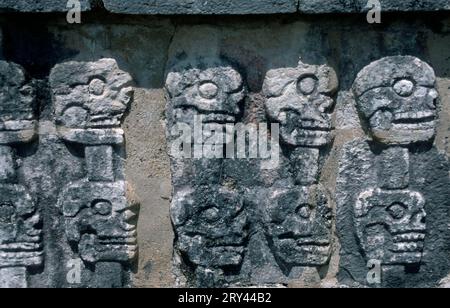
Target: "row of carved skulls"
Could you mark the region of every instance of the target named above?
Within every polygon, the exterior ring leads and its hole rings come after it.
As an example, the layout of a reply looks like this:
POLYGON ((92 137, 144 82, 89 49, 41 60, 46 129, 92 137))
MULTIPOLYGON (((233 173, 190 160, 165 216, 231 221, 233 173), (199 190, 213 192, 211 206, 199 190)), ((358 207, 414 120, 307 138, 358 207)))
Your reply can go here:
MULTIPOLYGON (((123 132, 120 128, 124 115, 133 98, 132 77, 120 69, 114 59, 103 59, 96 62, 69 62, 57 65, 52 71, 49 78, 53 96, 55 123, 59 134, 64 141, 77 143, 87 147, 113 147, 123 143, 123 132)), ((61 192, 57 205, 63 214, 65 229, 68 241, 74 244, 82 259, 87 262, 111 261, 116 262, 128 262, 137 256, 137 238, 136 223, 137 203, 130 195, 130 190, 125 181, 91 181, 83 178, 80 182, 70 183, 61 192)), ((0 200, 0 265, 26 266, 39 264, 42 260, 41 229, 42 227, 36 205, 23 186, 0 182, 1 195, 0 200)), ((28 142, 37 137, 38 118, 33 83, 26 75, 25 70, 16 64, 0 60, 0 146, 12 146, 28 142)), ((101 160, 113 157, 96 157, 101 160)), ((106 165, 114 162, 97 162, 106 165)))
MULTIPOLYGON (((388 57, 373 63, 359 72, 353 87, 358 112, 367 131, 374 140, 389 145, 407 145, 412 143, 430 141, 435 134, 437 115, 436 104, 435 75, 433 69, 421 60, 411 57, 388 57)), ((51 81, 55 105, 56 122, 65 135, 74 134, 81 137, 67 138, 82 143, 115 143, 119 139, 109 135, 113 129, 117 129, 132 98, 131 77, 119 69, 114 60, 105 59, 94 63, 83 63, 71 62, 60 66, 52 72, 51 81)), ((299 64, 297 68, 269 70, 263 87, 266 98, 266 109, 269 120, 280 123, 282 141, 292 147, 321 147, 332 142, 332 113, 334 104, 333 95, 338 88, 337 76, 331 67, 299 64)), ((174 199, 172 213, 180 237, 186 237, 201 250, 200 256, 194 244, 187 244, 185 252, 196 251, 190 258, 196 265, 208 267, 217 264, 222 267, 240 264, 244 251, 243 244, 248 236, 242 202, 234 193, 218 188, 213 195, 218 197, 207 202, 203 200, 195 201, 188 191, 178 192, 174 199), (222 252, 218 261, 208 257, 210 251, 215 249, 222 252), (204 232, 189 229, 189 224, 205 226, 204 232), (230 229, 230 237, 222 236, 224 224, 230 229), (232 208, 222 209, 229 204, 237 204, 232 208)), ((184 121, 196 114, 203 114, 205 122, 220 123, 235 122, 241 111, 241 104, 246 92, 243 79, 237 70, 229 65, 217 64, 174 71, 168 74, 167 85, 174 121, 184 121)), ((295 240, 299 246, 311 245, 306 237, 323 238, 320 251, 329 254, 329 233, 316 226, 325 226, 329 230, 330 211, 322 208, 322 204, 329 206, 328 202, 300 202, 301 197, 297 197, 296 206, 285 209, 268 210, 268 234, 278 241, 276 254, 288 264, 305 262, 304 251, 299 248, 299 256, 291 251, 286 252, 283 242, 295 240), (276 226, 282 226, 285 230, 279 230, 276 226)), ((2 72, 0 106, 0 118, 1 142, 8 145, 23 141, 13 139, 22 136, 21 132, 33 130, 36 119, 32 88, 24 83, 16 65, 2 61, 2 72)), ((92 235, 104 230, 92 219, 99 210, 98 205, 111 204, 111 212, 126 228, 120 233, 114 227, 108 245, 132 241, 135 233, 131 237, 124 204, 115 207, 108 198, 88 201, 82 207, 93 210, 65 213, 69 222, 76 226, 68 229, 81 234, 69 237, 76 239, 85 238, 86 242, 92 242, 92 235), (83 225, 87 221, 94 221, 89 225, 83 225), (88 236, 82 236, 82 232, 88 232, 88 236)), ((0 229, 8 230, 12 217, 18 213, 18 208, 12 210, 2 210, 1 222, 8 222, 8 226, 1 224, 0 229)), ((319 260, 310 262, 323 263, 325 258, 319 260)), ((104 215, 101 208, 98 215, 104 215)))
MULTIPOLYGON (((426 63, 412 56, 396 56, 381 59, 364 68, 357 76, 353 86, 356 107, 362 123, 372 141, 389 146, 406 146, 417 143, 432 141, 436 130, 438 93, 435 88, 436 79, 434 70, 426 63)), ((241 265, 249 235, 243 195, 228 188, 213 185, 208 188, 187 188, 176 191, 172 204, 172 217, 178 236, 178 248, 195 266, 207 268, 235 268, 241 265)), ((290 147, 321 148, 333 142, 333 123, 334 95, 338 88, 338 79, 334 70, 326 65, 310 65, 300 62, 297 67, 269 70, 263 86, 266 113, 269 120, 280 124, 281 142, 290 147)), ((306 187, 302 186, 274 192, 264 210, 264 223, 267 236, 270 240, 274 255, 286 266, 319 266, 327 263, 331 253, 332 223, 333 217, 330 201, 322 184, 306 187)), ((220 123, 235 122, 241 112, 242 101, 246 94, 243 78, 235 68, 228 64, 207 61, 201 65, 191 66, 180 65, 168 74, 166 85, 169 104, 169 122, 191 122, 194 115, 202 115, 205 123, 216 122, 220 123)), ((401 209, 405 212, 401 220, 369 221, 373 212, 385 211, 386 215, 374 215, 374 217, 388 217, 393 208, 391 203, 367 204, 360 200, 354 207, 354 216, 361 222, 355 225, 365 230, 372 223, 386 225, 390 229, 417 230, 416 212, 423 212, 424 202, 421 198, 412 196, 412 202, 405 202, 401 209)), ((358 231, 363 249, 370 246, 363 232, 358 231)), ((402 263, 402 256, 394 254, 388 262, 402 263)), ((404 262, 415 262, 421 259, 415 255, 404 262)), ((423 235, 418 240, 423 241, 423 235)))

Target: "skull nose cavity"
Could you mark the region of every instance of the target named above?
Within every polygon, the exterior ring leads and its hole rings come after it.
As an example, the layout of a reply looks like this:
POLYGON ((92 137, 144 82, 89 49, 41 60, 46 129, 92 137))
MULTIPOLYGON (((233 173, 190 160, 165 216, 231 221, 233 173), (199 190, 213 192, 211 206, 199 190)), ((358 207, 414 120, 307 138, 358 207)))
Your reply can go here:
POLYGON ((414 84, 411 80, 405 79, 403 79, 396 82, 393 87, 394 91, 399 95, 403 97, 407 97, 411 95, 414 91, 414 84))
POLYGON ((211 82, 206 82, 202 84, 201 84, 199 88, 199 92, 202 97, 206 99, 212 99, 216 97, 218 93, 219 89, 217 85, 211 82))
POLYGON ((317 79, 313 76, 303 76, 298 80, 297 87, 299 92, 304 95, 308 95, 312 94, 315 90, 317 85, 317 79))
POLYGON ((312 213, 311 214, 311 210, 309 206, 310 205, 304 204, 302 205, 300 205, 296 210, 297 215, 301 218, 304 219, 308 219, 310 218, 312 213))

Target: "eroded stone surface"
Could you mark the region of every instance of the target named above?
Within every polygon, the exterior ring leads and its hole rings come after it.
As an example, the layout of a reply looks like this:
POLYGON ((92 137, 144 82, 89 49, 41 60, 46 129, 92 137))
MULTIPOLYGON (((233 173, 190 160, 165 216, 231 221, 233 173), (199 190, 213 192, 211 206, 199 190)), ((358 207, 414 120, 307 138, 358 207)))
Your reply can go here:
POLYGON ((141 14, 210 14, 214 15, 229 14, 259 14, 282 13, 295 13, 297 10, 297 0, 260 0, 254 1, 226 0, 214 0, 206 2, 195 0, 159 0, 155 1, 141 0, 136 0, 131 3, 117 0, 103 0, 104 5, 107 10, 116 13, 141 14))
POLYGON ((123 132, 120 128, 123 117, 133 97, 132 79, 130 75, 120 70, 114 59, 103 59, 96 62, 69 62, 58 65, 51 72, 50 80, 55 108, 55 122, 60 137, 71 147, 74 143, 84 148, 84 155, 87 174, 85 178, 68 184, 60 194, 57 205, 64 217, 66 238, 76 250, 82 260, 86 263, 95 265, 95 274, 89 285, 100 287, 121 287, 123 283, 122 265, 129 266, 137 255, 137 217, 139 206, 130 195, 128 185, 123 179, 123 172, 116 160, 120 157, 118 153, 123 142, 123 132))
MULTIPOLYGON (((66 12, 70 9, 67 8, 68 1, 64 0, 35 0, 31 1, 27 0, 20 0, 16 1, 12 0, 0 0, 0 10, 3 11, 34 12, 66 12)), ((87 0, 79 0, 80 8, 83 12, 91 9, 91 1, 87 0)), ((70 7, 73 8, 72 4, 70 7)))
POLYGON ((17 163, 15 154, 17 146, 28 143, 36 137, 36 104, 33 85, 27 77, 23 69, 19 65, 8 62, 0 61, 0 166, 1 170, 0 175, 0 270, 2 277, 0 281, 0 287, 27 287, 27 268, 39 268, 43 262, 42 228, 40 215, 35 200, 30 194, 24 183, 20 183, 17 174, 17 163))
MULTIPOLYGON (((210 150, 202 150, 209 137, 207 131, 215 126, 220 134, 225 135, 226 131, 221 124, 235 123, 241 115, 241 104, 244 98, 245 89, 242 77, 238 71, 224 61, 208 59, 203 59, 194 63, 180 62, 169 71, 166 82, 168 101, 167 111, 169 150, 181 132, 177 129, 183 124, 192 129, 185 139, 190 154, 171 152, 172 180, 174 187, 174 197, 172 201, 171 214, 177 237, 174 250, 182 256, 183 263, 179 265, 187 277, 194 277, 187 283, 197 286, 221 286, 229 284, 232 276, 238 273, 244 257, 245 245, 248 236, 246 212, 244 205, 244 197, 237 192, 225 187, 223 180, 225 176, 224 167, 227 163, 222 150, 218 158, 208 157, 210 150), (200 153, 196 152, 200 145, 200 153), (202 132, 196 131, 202 128, 202 132)), ((221 144, 225 144, 226 140, 222 138, 221 144)))
POLYGON ((50 79, 52 87, 55 105, 55 120, 57 124, 65 128, 74 129, 91 129, 100 128, 100 129, 120 127, 123 116, 131 101, 133 92, 132 81, 130 75, 120 70, 115 60, 111 59, 103 59, 96 62, 88 62, 84 63, 76 62, 69 62, 58 65, 53 69, 50 79))
POLYGON ((269 118, 273 121, 280 123, 282 140, 289 145, 294 146, 320 147, 329 144, 332 139, 332 132, 331 114, 334 104, 334 100, 330 97, 337 89, 338 83, 336 74, 333 69, 325 65, 320 66, 308 65, 300 62, 297 68, 285 68, 272 70, 268 72, 264 83, 263 90, 267 98, 266 104, 266 108, 269 118))
POLYGON ((315 185, 311 186, 297 186, 291 189, 281 189, 276 191, 270 196, 265 213, 265 221, 268 235, 273 243, 274 253, 285 267, 308 266, 321 266, 326 265, 329 260, 331 253, 331 236, 333 220, 333 216, 329 194, 322 185, 315 185))
POLYGON ((436 123, 437 113, 436 102, 438 94, 435 88, 436 79, 434 71, 428 64, 414 57, 400 56, 384 58, 369 65, 358 74, 353 88, 357 103, 357 107, 363 118, 371 136, 380 143, 405 145, 417 142, 427 142, 436 135, 436 123))
POLYGON ((0 267, 19 267, 40 266, 43 260, 42 241, 42 231, 40 225, 41 221, 34 201, 22 185, 12 184, 0 184, 1 201, 0 202, 0 267))
POLYGON ((37 108, 33 86, 30 80, 28 80, 23 69, 18 65, 10 62, 0 61, 0 70, 1 74, 0 87, 0 92, 2 95, 0 103, 0 144, 7 145, 28 142, 32 140, 36 135, 36 124, 37 126, 36 112, 37 108))
POLYGON ((194 270, 196 277, 196 286, 219 286, 229 283, 230 273, 239 271, 242 264, 248 238, 248 221, 244 206, 244 198, 239 192, 230 190, 216 185, 212 185, 177 191, 173 199, 171 209, 173 222, 175 226, 177 235, 176 249, 196 267, 192 269, 185 269, 189 271, 194 270))
MULTIPOLYGON (((366 12, 377 7, 374 5, 375 1, 370 2, 369 0, 299 0, 299 11, 306 13, 341 13, 362 12, 366 12)), ((450 9, 450 5, 447 0, 404 0, 406 1, 398 0, 378 0, 381 6, 381 10, 385 12, 406 11, 427 11, 448 10, 450 9)))
POLYGON ((341 271, 339 277, 342 283, 350 285, 409 286, 437 285, 447 274, 449 267, 448 260, 443 259, 449 248, 445 240, 448 236, 448 230, 445 226, 450 206, 448 199, 449 192, 448 159, 437 152, 432 145, 437 122, 435 79, 434 71, 429 65, 413 57, 388 57, 372 63, 361 71, 356 80, 353 88, 359 113, 366 124, 369 140, 358 140, 345 145, 341 159, 337 184, 337 199, 338 209, 337 226, 341 244, 341 271), (374 262, 381 265, 380 279, 373 281, 368 278, 374 262))
POLYGON ((136 204, 128 204, 126 182, 96 182, 82 181, 71 185, 60 195, 58 207, 62 209, 65 220, 65 226, 68 240, 76 244, 82 259, 87 262, 94 263, 102 261, 115 261, 126 262, 135 258, 137 253, 137 237, 136 226, 134 222, 137 209, 136 204))

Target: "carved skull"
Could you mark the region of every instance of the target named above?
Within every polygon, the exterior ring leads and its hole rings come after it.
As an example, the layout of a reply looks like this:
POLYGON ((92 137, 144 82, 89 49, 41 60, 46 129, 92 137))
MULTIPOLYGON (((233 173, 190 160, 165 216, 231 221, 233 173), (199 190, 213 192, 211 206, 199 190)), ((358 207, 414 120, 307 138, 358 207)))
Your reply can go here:
POLYGON ((391 191, 378 189, 373 189, 361 193, 358 199, 354 210, 355 216, 355 222, 358 238, 367 260, 380 260, 385 265, 405 265, 420 264, 422 258, 426 228, 425 220, 426 216, 424 198, 420 193, 407 190, 395 190, 391 191))
POLYGON ((334 100, 330 97, 337 89, 338 83, 336 74, 332 68, 324 65, 320 66, 309 65, 301 63, 295 68, 289 68, 275 69, 268 72, 264 83, 263 90, 267 98, 266 103, 266 109, 270 120, 280 123, 280 131, 282 139, 285 143, 294 146, 303 146, 320 147, 329 144, 332 140, 332 118, 331 113, 334 106, 334 100))
POLYGON ((37 122, 35 116, 36 109, 34 88, 31 83, 26 77, 23 68, 16 64, 4 61, 0 61, 0 143, 6 144, 22 142, 26 142, 34 136, 37 122))
POLYGON ((41 238, 42 234, 40 217, 37 211, 33 201, 23 186, 12 184, 0 184, 0 267, 31 266, 41 265, 43 258, 41 238))
POLYGON ((116 182, 110 183, 82 181, 69 186, 60 197, 58 206, 62 210, 65 220, 66 232, 69 242, 75 244, 83 260, 92 263, 101 261, 126 262, 135 258, 137 254, 137 220, 138 204, 134 202, 127 202, 126 182, 116 182))
POLYGON ((331 254, 331 243, 333 214, 328 195, 324 188, 320 184, 311 186, 300 186, 290 189, 283 189, 275 191, 269 199, 266 209, 265 218, 265 227, 267 235, 273 243, 274 253, 278 260, 291 267, 300 266, 321 266, 327 263, 331 254))
POLYGON ((174 197, 171 208, 172 220, 176 228, 178 239, 177 247, 193 264, 207 268, 226 268, 239 267, 242 263, 245 246, 248 236, 248 224, 242 196, 235 192, 222 187, 214 186, 203 186, 195 190, 189 189, 179 191, 174 197))
POLYGON ((97 128, 110 128, 119 127, 124 114, 133 96, 132 79, 130 75, 124 71, 120 70, 115 60, 111 59, 103 59, 96 62, 69 62, 57 65, 51 72, 50 81, 52 87, 55 104, 55 109, 56 123, 66 128, 76 128, 80 129, 97 128))
POLYGON ((193 66, 184 63, 176 67, 168 74, 166 82, 166 88, 169 96, 171 117, 174 122, 193 123, 194 116, 202 116, 203 123, 234 123, 237 116, 241 113, 240 104, 243 100, 245 96, 245 88, 241 74, 229 65, 215 61, 205 60, 193 66))
POLYGON ((392 145, 406 145, 418 142, 424 142, 432 140, 436 132, 436 122, 437 118, 436 101, 438 97, 438 93, 435 88, 436 77, 432 68, 424 62, 414 57, 406 56, 398 56, 384 58, 369 65, 359 73, 354 84, 353 89, 357 102, 358 110, 372 137, 379 142, 392 145))

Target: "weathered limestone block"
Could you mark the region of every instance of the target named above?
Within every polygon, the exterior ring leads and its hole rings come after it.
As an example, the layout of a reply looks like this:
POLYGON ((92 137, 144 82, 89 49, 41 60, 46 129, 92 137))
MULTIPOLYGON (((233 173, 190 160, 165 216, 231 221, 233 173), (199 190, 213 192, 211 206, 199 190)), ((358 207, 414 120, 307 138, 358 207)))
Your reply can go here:
POLYGON ((334 105, 333 95, 337 89, 338 84, 336 75, 333 69, 325 65, 319 66, 308 65, 301 62, 296 68, 284 68, 272 70, 267 73, 263 88, 266 98, 266 109, 269 120, 279 123, 281 139, 290 162, 292 179, 291 183, 282 188, 274 187, 265 203, 264 224, 267 238, 270 238, 271 248, 281 269, 290 279, 298 279, 297 275, 309 267, 318 268, 327 265, 331 255, 333 223, 334 219, 331 196, 320 182, 320 175, 325 157, 324 152, 333 142, 333 134, 332 113, 334 105))
POLYGON ((32 84, 27 78, 23 69, 18 65, 8 62, 0 61, 0 169, 0 287, 27 287, 27 268, 35 268, 41 266, 43 262, 43 252, 41 222, 37 207, 35 202, 28 192, 24 184, 18 182, 17 171, 17 165, 15 155, 15 146, 33 141, 37 134, 36 103, 32 84))
POLYGON ((338 220, 337 225, 342 248, 340 279, 342 283, 352 285, 367 285, 376 283, 381 286, 435 286, 448 272, 450 264, 444 256, 449 251, 447 219, 450 207, 449 197, 450 193, 449 168, 447 159, 432 146, 436 131, 438 94, 435 88, 436 79, 433 69, 427 64, 417 58, 406 56, 384 58, 369 65, 358 74, 353 89, 358 111, 369 138, 351 142, 345 146, 340 164, 337 188, 338 220), (368 264, 381 266, 380 281, 367 280, 369 272, 368 264))
MULTIPOLYGON (((366 12, 369 10, 374 8, 375 1, 363 0, 299 0, 299 11, 302 13, 318 14, 325 13, 345 13, 366 12)), ((379 0, 380 6, 382 12, 411 11, 426 11, 449 10, 450 6, 449 2, 446 0, 379 0)))
MULTIPOLYGON (((68 0, 32 0, 34 1, 26 0, 0 0, 0 11, 4 11, 8 12, 12 11, 25 12, 67 12, 68 10, 67 6, 68 0)), ((81 11, 87 11, 91 9, 91 1, 87 0, 79 0, 81 11)))
POLYGON ((126 2, 118 0, 103 0, 104 5, 107 10, 115 13, 138 14, 167 14, 171 15, 186 14, 211 14, 215 15, 228 14, 256 14, 295 13, 297 10, 297 0, 232 0, 211 0, 206 2, 197 0, 156 0, 151 1, 147 0, 135 0, 126 2))
POLYGON ((70 62, 58 65, 52 70, 50 78, 55 108, 55 121, 59 135, 69 146, 73 143, 84 148, 86 167, 86 177, 75 182, 69 183, 59 196, 58 205, 64 217, 67 240, 74 245, 83 261, 96 267, 95 276, 91 284, 101 287, 108 286, 121 287, 122 268, 120 264, 128 267, 137 255, 137 232, 136 225, 138 205, 133 199, 127 184, 123 179, 122 167, 117 163, 120 158, 119 152, 124 140, 124 132, 120 127, 125 113, 133 97, 132 79, 130 75, 120 70, 114 59, 103 59, 96 62, 70 62))

